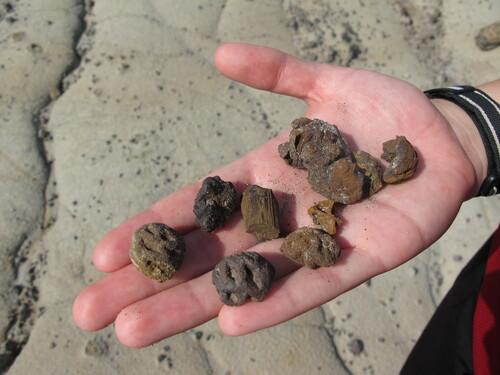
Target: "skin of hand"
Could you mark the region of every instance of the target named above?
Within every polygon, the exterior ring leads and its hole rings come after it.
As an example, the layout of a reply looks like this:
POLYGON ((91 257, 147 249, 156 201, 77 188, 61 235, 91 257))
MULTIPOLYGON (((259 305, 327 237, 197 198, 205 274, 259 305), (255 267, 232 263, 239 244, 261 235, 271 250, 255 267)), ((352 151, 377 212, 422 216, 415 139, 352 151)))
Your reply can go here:
MULTIPOLYGON (((218 317, 219 328, 227 335, 241 335, 279 324, 318 306, 355 287, 372 277, 397 267, 420 253, 439 238, 452 223, 463 201, 475 196, 484 177, 486 161, 480 138, 471 121, 461 115, 460 110, 441 100, 430 102, 418 88, 398 79, 370 71, 306 62, 274 49, 246 44, 226 44, 216 50, 215 63, 220 72, 229 78, 255 88, 302 99, 308 104, 307 117, 321 119, 337 125, 346 136, 353 150, 364 150, 377 157, 382 154, 382 142, 403 134, 414 146, 419 156, 419 166, 413 178, 402 184, 387 186, 370 198, 353 205, 343 207, 340 215, 344 223, 335 237, 344 250, 335 266, 313 270, 300 266, 278 252, 283 239, 260 243, 245 231, 240 212, 234 213, 227 226, 212 233, 205 233, 196 228, 192 207, 202 180, 178 190, 117 227, 99 242, 94 251, 93 262, 99 270, 108 274, 82 291, 75 300, 73 308, 74 320, 81 329, 91 331, 99 330, 114 322, 117 337, 125 346, 144 347, 218 317), (272 262, 278 274, 269 295, 261 302, 247 301, 242 307, 223 306, 211 281, 211 272, 217 262, 224 257, 240 251, 256 251, 272 262), (187 247, 184 264, 171 280, 160 284, 143 276, 131 265, 128 253, 132 232, 147 222, 163 222, 185 235, 187 247)), ((234 183, 239 193, 250 183, 273 189, 280 203, 282 232, 286 234, 302 226, 313 226, 306 209, 323 198, 312 190, 306 180, 307 171, 290 168, 278 155, 277 146, 288 139, 287 131, 212 174, 234 183)))

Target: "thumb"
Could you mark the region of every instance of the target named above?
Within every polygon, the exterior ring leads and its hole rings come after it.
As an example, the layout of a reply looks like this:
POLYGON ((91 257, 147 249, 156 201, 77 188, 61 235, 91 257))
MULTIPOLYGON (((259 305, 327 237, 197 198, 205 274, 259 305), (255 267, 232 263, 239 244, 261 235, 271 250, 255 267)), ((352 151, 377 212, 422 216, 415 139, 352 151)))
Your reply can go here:
MULTIPOLYGON (((224 75, 233 80, 258 89, 295 97, 306 100, 314 98, 314 93, 319 81, 323 77, 321 73, 325 73, 325 68, 330 68, 323 65, 304 61, 272 48, 240 43, 231 43, 220 46, 215 53, 214 59, 217 69, 224 75)), ((334 69, 345 69, 340 67, 330 67, 334 69)))

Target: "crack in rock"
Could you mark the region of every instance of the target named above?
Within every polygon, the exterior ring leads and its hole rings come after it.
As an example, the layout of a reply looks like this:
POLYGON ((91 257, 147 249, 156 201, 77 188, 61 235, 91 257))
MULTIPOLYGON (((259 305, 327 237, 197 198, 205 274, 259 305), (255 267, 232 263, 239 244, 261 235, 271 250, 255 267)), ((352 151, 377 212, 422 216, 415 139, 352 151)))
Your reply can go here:
MULTIPOLYGON (((39 281, 45 271, 47 251, 40 240, 57 219, 58 200, 57 187, 52 167, 54 160, 51 150, 52 135, 48 127, 51 107, 60 94, 65 78, 79 66, 81 60, 76 52, 61 73, 62 77, 57 88, 52 87, 47 89, 46 98, 41 101, 40 107, 32 121, 37 133, 37 145, 42 162, 46 166, 45 203, 40 225, 33 231, 26 234, 20 242, 20 246, 13 251, 14 256, 11 265, 13 272, 12 286, 4 298, 8 298, 10 309, 8 313, 10 320, 0 343, 0 374, 5 373, 12 365, 20 354, 28 340, 32 329, 36 321, 44 312, 45 308, 39 304, 39 281)), ((74 30, 73 41, 74 49, 86 29, 85 17, 93 5, 93 1, 83 0, 74 7, 79 21, 74 30)))
MULTIPOLYGON (((16 277, 11 288, 13 296, 10 307, 11 308, 10 317, 11 317, 4 342, 0 343, 0 371, 6 370, 10 367, 22 350, 28 340, 32 328, 37 318, 43 314, 45 308, 38 305, 39 295, 39 289, 38 284, 39 278, 43 273, 46 263, 46 256, 45 252, 41 247, 34 244, 30 238, 26 238, 16 254, 13 264, 16 273, 16 277)), ((35 237, 38 235, 31 235, 35 237)))
POLYGON ((333 335, 334 329, 334 318, 328 318, 323 306, 320 306, 319 310, 320 310, 324 320, 324 324, 322 328, 325 332, 329 338, 334 352, 336 357, 343 367, 348 375, 352 375, 353 373, 349 368, 345 360, 341 356, 336 344, 334 334, 333 335))

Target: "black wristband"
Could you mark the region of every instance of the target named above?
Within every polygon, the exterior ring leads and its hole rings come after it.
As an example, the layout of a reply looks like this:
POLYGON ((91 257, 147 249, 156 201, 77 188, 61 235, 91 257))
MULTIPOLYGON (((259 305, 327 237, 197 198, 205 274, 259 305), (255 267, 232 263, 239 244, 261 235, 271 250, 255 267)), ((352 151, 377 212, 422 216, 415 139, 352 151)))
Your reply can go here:
POLYGON ((481 185, 478 196, 488 196, 500 193, 500 105, 484 92, 472 86, 453 86, 453 87, 433 89, 424 92, 429 99, 444 99, 452 102, 459 106, 470 116, 477 128, 483 141, 488 161, 488 175, 481 185))

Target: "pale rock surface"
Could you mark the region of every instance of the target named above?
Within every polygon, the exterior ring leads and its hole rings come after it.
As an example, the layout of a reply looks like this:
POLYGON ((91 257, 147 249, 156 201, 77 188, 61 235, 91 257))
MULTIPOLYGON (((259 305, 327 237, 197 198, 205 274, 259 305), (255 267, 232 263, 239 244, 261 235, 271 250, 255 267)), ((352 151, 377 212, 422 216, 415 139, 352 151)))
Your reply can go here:
POLYGON ((282 325, 239 338, 224 337, 213 321, 144 349, 128 349, 118 342, 111 327, 95 333, 81 332, 72 321, 71 304, 80 290, 102 276, 91 264, 93 245, 113 227, 166 195, 233 160, 289 127, 290 121, 304 114, 304 105, 297 100, 250 89, 221 77, 213 65, 213 51, 222 42, 243 41, 271 46, 307 59, 376 70, 405 79, 423 89, 454 83, 476 83, 498 78, 500 48, 483 53, 474 44, 475 31, 498 19, 500 5, 493 0, 478 3, 447 0, 336 1, 288 0, 281 2, 235 0, 183 1, 146 0, 62 1, 1 0, 0 5, 0 82, 3 88, 0 98, 0 237, 0 370, 10 374, 99 374, 144 373, 199 374, 392 374, 398 371, 432 313, 462 267, 495 228, 500 220, 500 197, 473 200, 465 204, 455 223, 439 242, 406 265, 374 279, 315 310, 282 325))
POLYGON ((39 132, 41 110, 59 94, 58 87, 61 79, 77 61, 72 49, 74 36, 78 35, 83 26, 79 17, 84 11, 77 1, 54 0, 46 3, 22 1, 0 1, 0 221, 0 369, 10 363, 20 349, 18 342, 28 340, 29 326, 40 311, 37 302, 39 295, 36 281, 44 262, 44 255, 39 246, 32 246, 33 242, 41 238, 51 223, 49 208, 57 198, 47 187, 51 182, 49 178, 50 162, 46 157, 43 145, 44 134, 39 132))

